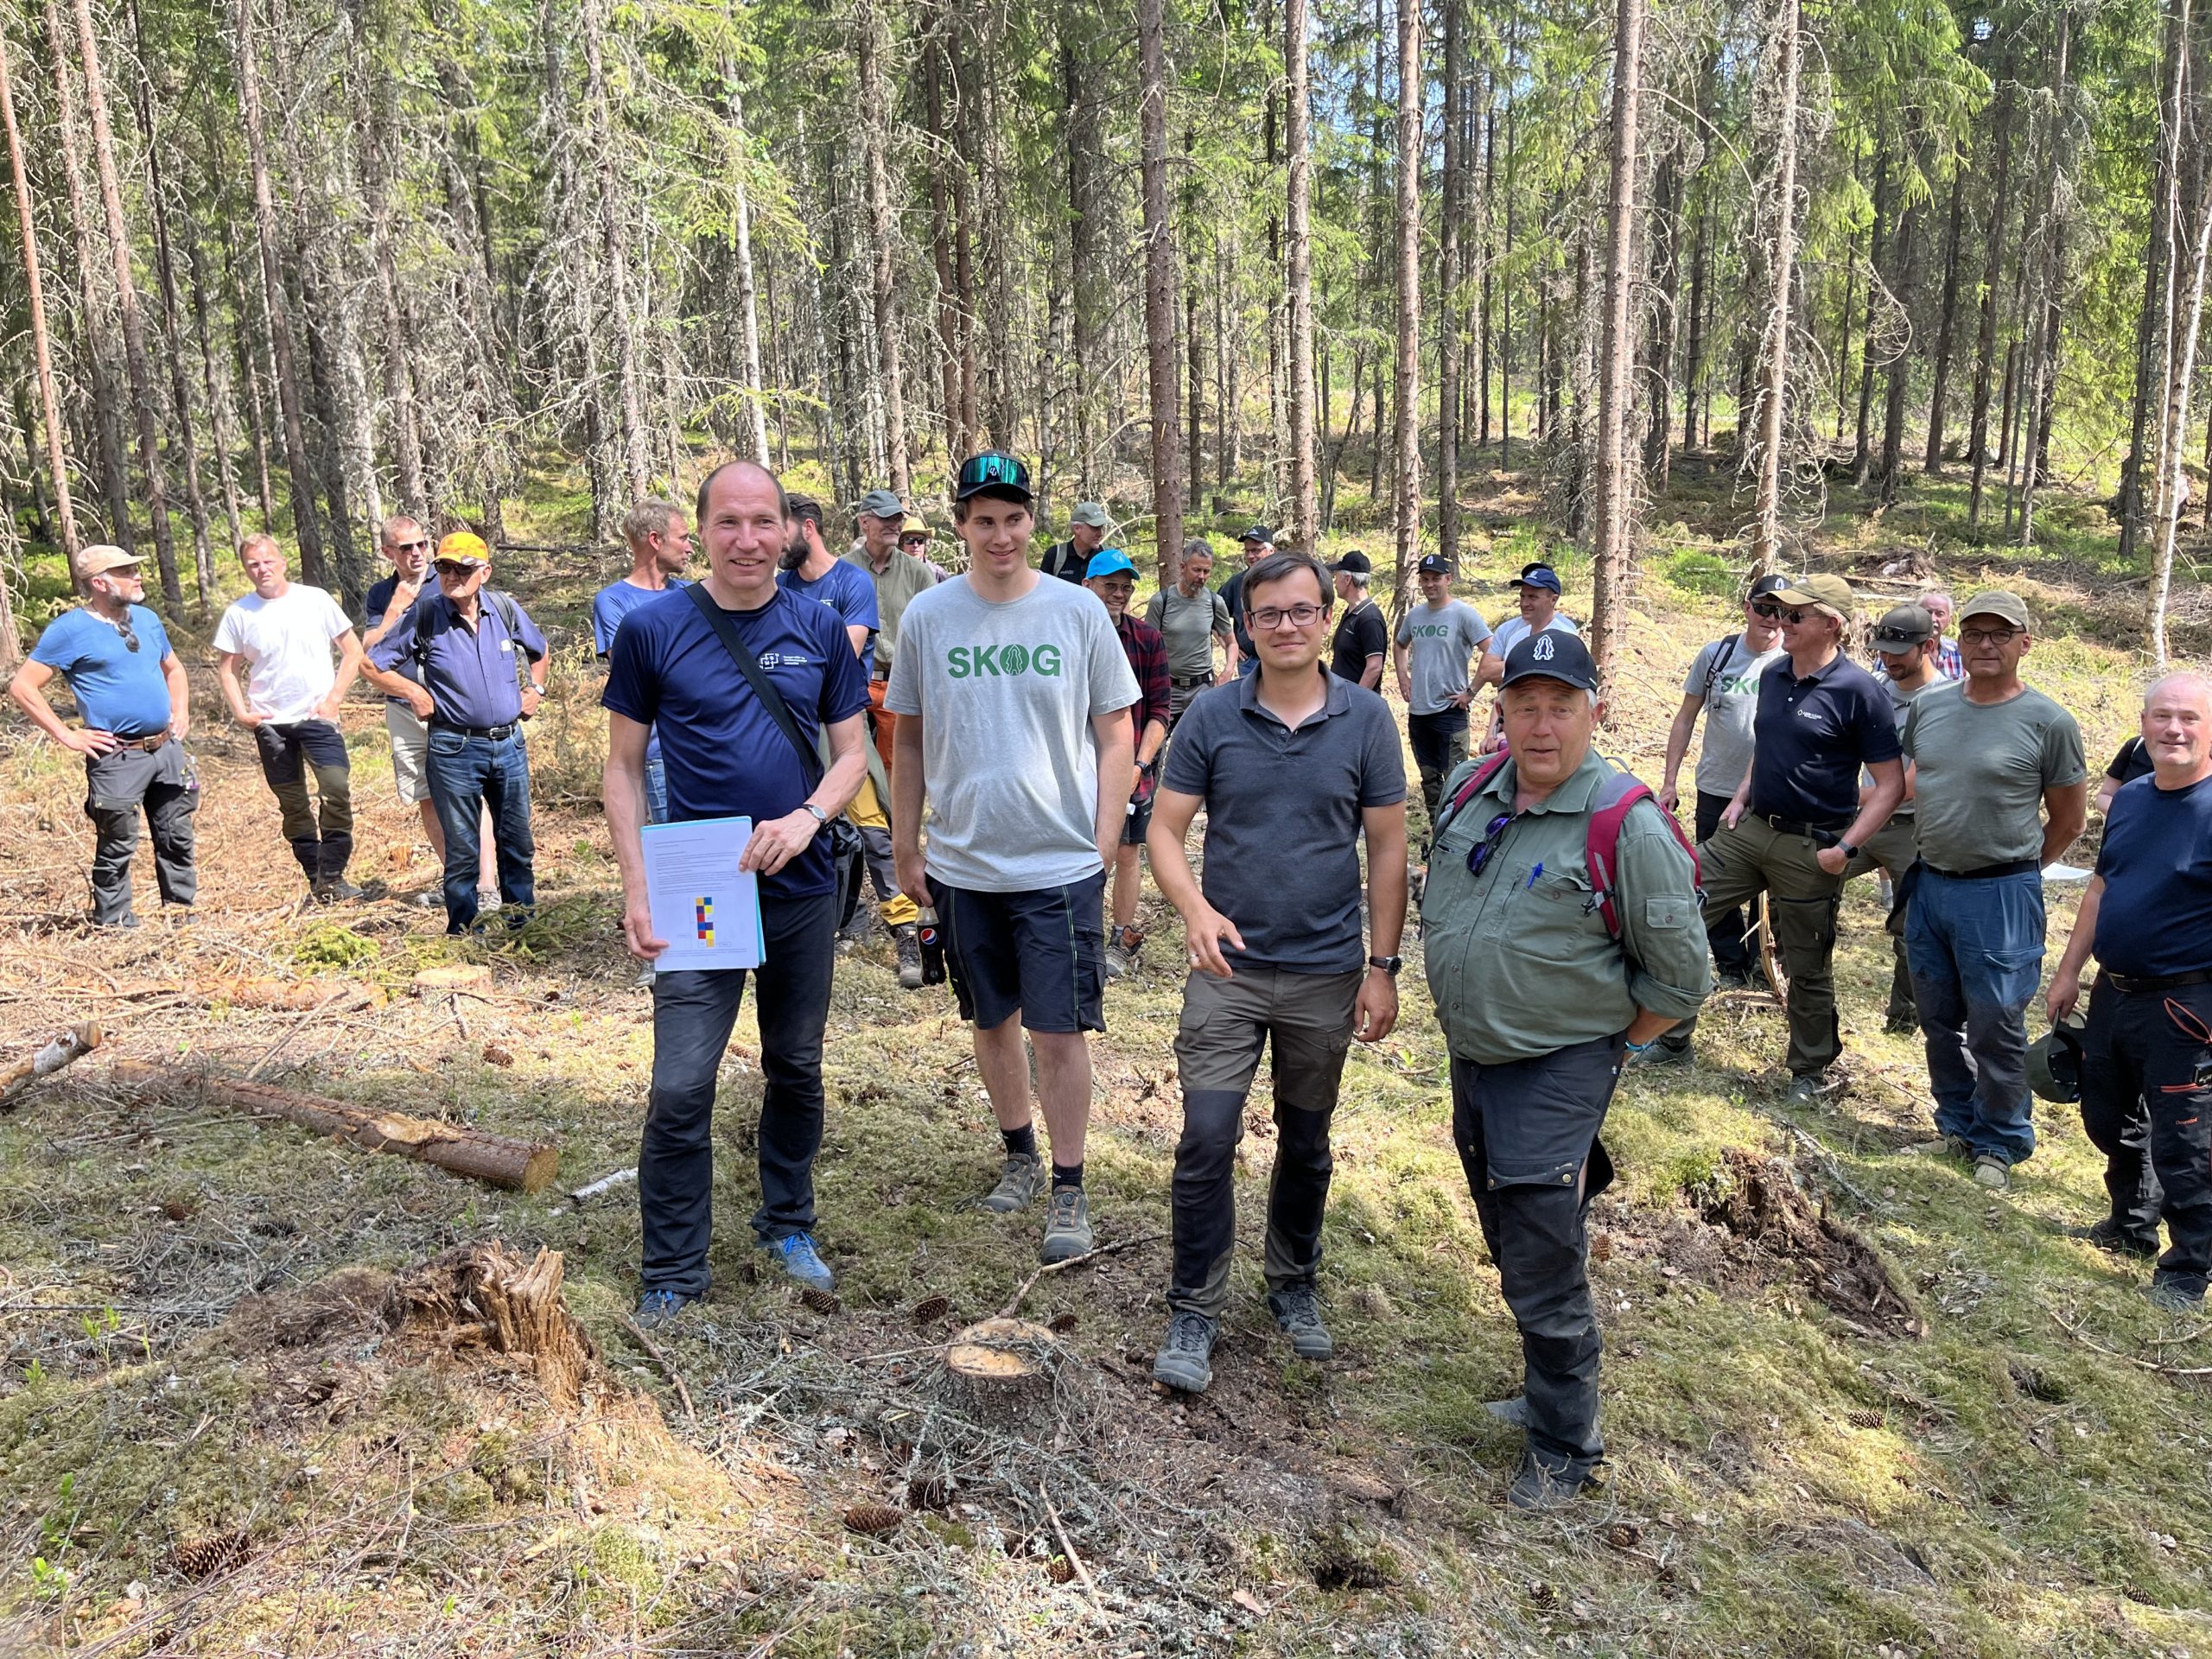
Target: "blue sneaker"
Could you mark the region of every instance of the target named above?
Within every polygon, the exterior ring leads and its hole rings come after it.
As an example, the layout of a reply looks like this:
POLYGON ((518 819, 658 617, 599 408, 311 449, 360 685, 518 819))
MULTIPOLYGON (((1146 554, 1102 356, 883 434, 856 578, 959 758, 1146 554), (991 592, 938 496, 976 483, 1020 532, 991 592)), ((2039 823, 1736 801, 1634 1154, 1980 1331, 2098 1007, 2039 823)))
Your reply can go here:
POLYGON ((683 1309, 690 1305, 695 1299, 671 1290, 647 1291, 641 1296, 634 1317, 634 1322, 640 1329, 651 1332, 666 1328, 683 1309))
POLYGON ((827 1293, 835 1290, 835 1274, 821 1258, 810 1235, 801 1232, 763 1242, 761 1247, 768 1251, 786 1274, 804 1287, 827 1293))

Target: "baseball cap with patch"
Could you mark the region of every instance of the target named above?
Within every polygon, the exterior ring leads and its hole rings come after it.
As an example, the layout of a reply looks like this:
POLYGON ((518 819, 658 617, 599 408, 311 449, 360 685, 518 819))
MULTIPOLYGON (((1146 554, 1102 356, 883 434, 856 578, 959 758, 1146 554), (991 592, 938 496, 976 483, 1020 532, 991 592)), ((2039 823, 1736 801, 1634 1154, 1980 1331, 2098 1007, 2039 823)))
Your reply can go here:
POLYGON ((1422 556, 1419 562, 1417 570, 1420 575, 1438 574, 1449 575, 1452 572, 1452 562, 1441 554, 1432 553, 1422 556))
POLYGON ((1100 502, 1091 501, 1078 504, 1071 513, 1071 524, 1104 530, 1109 523, 1104 506, 1100 502))
POLYGON ((1919 604, 1905 603, 1894 607, 1881 618, 1872 633, 1872 643, 1877 651, 1892 654, 1902 654, 1933 638, 1936 630, 1929 613, 1919 604))
POLYGON ((1509 585, 1518 587, 1531 587, 1548 590, 1557 595, 1562 592, 1561 582, 1556 572, 1546 563, 1537 562, 1526 564, 1509 585))
POLYGON ((139 556, 113 544, 91 544, 80 549, 73 563, 73 571, 76 579, 81 581, 114 570, 137 568, 142 562, 139 556))
POLYGON ((1754 601, 1774 594, 1789 586, 1789 579, 1778 574, 1770 574, 1758 577, 1751 585, 1746 594, 1747 601, 1754 601))
POLYGON ((1272 531, 1263 524, 1255 524, 1248 527, 1238 538, 1243 542, 1257 542, 1266 545, 1273 545, 1274 537, 1272 531))
POLYGON ((475 566, 489 566, 489 548, 482 537, 470 531, 459 531, 447 534, 439 543, 435 557, 435 561, 458 563, 475 566))
POLYGON ((880 518, 898 520, 905 517, 905 508, 899 497, 890 490, 878 489, 866 493, 860 505, 859 512, 880 518))
POLYGON ((1372 575, 1372 566, 1370 561, 1362 550, 1353 549, 1327 567, 1333 572, 1354 574, 1359 575, 1372 575))
POLYGON ((1122 572, 1135 575, 1135 567, 1125 551, 1118 548, 1104 547, 1092 556, 1086 565, 1085 580, 1089 581, 1122 572))
POLYGON ((1840 576, 1822 573, 1794 579, 1789 584, 1773 590, 1775 597, 1789 605, 1818 605, 1848 617, 1855 608, 1856 597, 1847 582, 1840 576))
POLYGON ((989 494, 1027 504, 1033 499, 1028 469, 1018 457, 1001 452, 985 452, 968 458, 961 467, 956 489, 956 500, 964 502, 978 495, 989 494))
POLYGON ((1580 637, 1560 630, 1548 629, 1523 639, 1507 654, 1500 689, 1528 678, 1546 677, 1591 692, 1598 690, 1599 679, 1593 659, 1580 637))
POLYGON ((1977 594, 1957 609, 1958 624, 1962 628, 1968 619, 1979 615, 1995 617, 2017 628, 2027 629, 2031 626, 2031 618, 2024 601, 2017 594, 2006 590, 1989 590, 1977 594))

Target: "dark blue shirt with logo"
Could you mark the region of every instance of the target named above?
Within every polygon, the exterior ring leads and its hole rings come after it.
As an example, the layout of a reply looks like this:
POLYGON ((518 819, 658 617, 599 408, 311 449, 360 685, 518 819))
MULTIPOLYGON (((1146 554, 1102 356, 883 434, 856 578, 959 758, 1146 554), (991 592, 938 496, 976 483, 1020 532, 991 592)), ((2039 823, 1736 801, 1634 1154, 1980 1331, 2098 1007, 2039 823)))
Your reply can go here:
POLYGON ((2177 790, 2160 790, 2152 776, 2124 784, 2113 800, 2095 868, 2106 882, 2096 919, 2093 954, 2107 969, 2136 977, 2170 977, 2212 970, 2212 778, 2177 790))
POLYGON ((1841 830, 1859 814, 1860 766, 1900 760, 1902 748, 1891 697, 1866 670, 1839 653, 1829 664, 1802 680, 1795 676, 1787 654, 1769 667, 1759 680, 1748 810, 1755 814, 1841 830))
MULTIPOLYGON (((798 753, 772 715, 762 708, 713 626, 685 594, 671 591, 632 610, 613 639, 602 706, 632 721, 654 727, 662 748, 671 822, 743 816, 760 823, 799 809, 810 790, 798 753)), ((852 718, 868 705, 868 679, 836 612, 781 590, 760 609, 726 613, 803 729, 852 718)), ((835 891, 835 877, 825 834, 779 872, 759 878, 763 897, 802 898, 835 891)))

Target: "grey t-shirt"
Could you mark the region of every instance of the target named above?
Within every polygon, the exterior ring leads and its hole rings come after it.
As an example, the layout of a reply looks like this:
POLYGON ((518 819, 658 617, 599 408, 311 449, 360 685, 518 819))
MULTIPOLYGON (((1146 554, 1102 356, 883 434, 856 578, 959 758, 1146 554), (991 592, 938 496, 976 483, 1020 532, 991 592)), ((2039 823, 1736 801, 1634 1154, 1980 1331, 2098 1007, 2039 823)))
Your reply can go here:
POLYGON ((1040 576, 1027 594, 1005 602, 985 601, 963 575, 916 594, 906 607, 884 703, 893 714, 921 716, 931 809, 925 859, 930 871, 950 887, 1006 893, 1058 887, 1096 874, 1097 760, 1091 717, 1129 708, 1140 692, 1105 607, 1088 589, 1040 576))
POLYGON ((1452 697, 1469 690, 1471 660, 1491 637, 1490 626, 1475 607, 1452 599, 1440 610, 1423 603, 1410 607, 1401 618, 1394 638, 1396 644, 1408 646, 1411 694, 1408 705, 1411 714, 1424 715, 1442 712, 1452 697))
POLYGON ((1987 866, 2040 858, 2043 837, 2040 804, 2045 791, 2084 782, 2087 773, 2082 736, 2072 715, 2045 695, 2029 689, 2002 703, 1984 706, 1967 700, 1962 683, 1943 683, 1914 700, 1902 737, 1905 753, 1915 764, 1918 847, 1923 861, 1938 870, 1963 873, 1987 866))
MULTIPOLYGON (((1897 730, 1902 740, 1911 708, 1920 696, 1947 683, 1933 675, 1916 690, 1908 691, 1878 666, 1873 676, 1883 683, 1889 696, 1895 715, 1897 730)), ((1908 798, 1892 814, 1892 822, 1910 823, 1916 816, 1916 801, 1908 798)), ((1873 780, 1871 772, 1861 768, 1861 787, 1871 787, 1873 780)))
POLYGON ((1155 593, 1146 608, 1145 620, 1162 632, 1166 640, 1170 675, 1178 679, 1211 678, 1214 672, 1211 640, 1217 636, 1226 640, 1230 636, 1231 624, 1228 607, 1220 595, 1202 587, 1198 594, 1186 597, 1177 588, 1170 587, 1155 593))
POLYGON ((1207 813, 1201 887, 1207 903, 1236 925, 1246 949, 1226 951, 1232 967, 1248 963, 1303 973, 1330 974, 1357 970, 1366 961, 1361 931, 1360 812, 1404 800, 1406 787, 1401 738, 1380 695, 1331 674, 1325 709, 1293 731, 1259 702, 1259 674, 1201 691, 1189 705, 1170 747, 1161 787, 1203 798, 1207 813))
POLYGON ((1787 653, 1778 642, 1766 652, 1753 652, 1740 633, 1706 644, 1695 658, 1682 684, 1685 696, 1704 696, 1706 725, 1694 781, 1699 792, 1729 798, 1739 788, 1752 759, 1759 677, 1770 664, 1787 653), (1726 658, 1719 658, 1723 645, 1728 646, 1726 658))

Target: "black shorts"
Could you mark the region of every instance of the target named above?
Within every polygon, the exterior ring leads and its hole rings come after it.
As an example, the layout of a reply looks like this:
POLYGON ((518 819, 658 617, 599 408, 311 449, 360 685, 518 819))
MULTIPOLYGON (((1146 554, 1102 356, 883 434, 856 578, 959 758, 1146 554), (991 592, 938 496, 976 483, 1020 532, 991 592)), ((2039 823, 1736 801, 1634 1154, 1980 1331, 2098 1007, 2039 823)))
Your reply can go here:
POLYGON ((937 912, 944 925, 948 969, 962 1017, 982 1029, 995 1028, 1018 1012, 1024 1029, 1051 1033, 1103 1031, 1103 901, 1105 872, 1058 887, 1009 893, 988 893, 950 887, 932 876, 928 880, 937 912))

